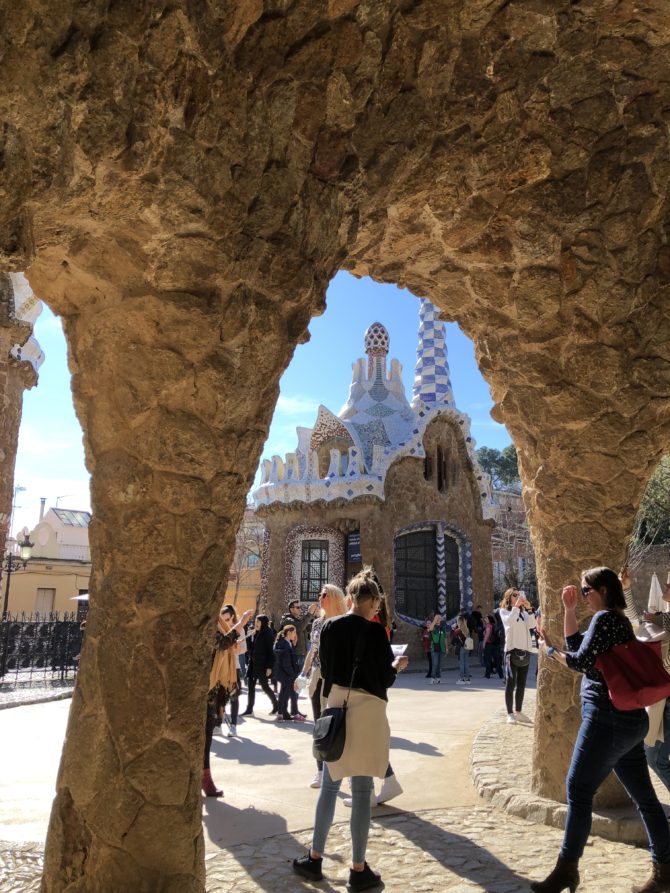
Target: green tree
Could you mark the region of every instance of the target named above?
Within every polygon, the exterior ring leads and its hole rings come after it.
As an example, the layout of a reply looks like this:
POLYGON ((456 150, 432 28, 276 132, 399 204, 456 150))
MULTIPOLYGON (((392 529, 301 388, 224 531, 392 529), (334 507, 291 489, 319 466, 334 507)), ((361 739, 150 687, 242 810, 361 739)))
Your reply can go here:
POLYGON ((638 512, 631 545, 633 549, 643 546, 670 543, 670 454, 663 457, 650 479, 642 499, 638 512))
POLYGON ((494 489, 518 489, 520 482, 517 453, 514 445, 510 444, 501 451, 494 448, 482 447, 477 450, 479 463, 483 470, 491 476, 494 489))

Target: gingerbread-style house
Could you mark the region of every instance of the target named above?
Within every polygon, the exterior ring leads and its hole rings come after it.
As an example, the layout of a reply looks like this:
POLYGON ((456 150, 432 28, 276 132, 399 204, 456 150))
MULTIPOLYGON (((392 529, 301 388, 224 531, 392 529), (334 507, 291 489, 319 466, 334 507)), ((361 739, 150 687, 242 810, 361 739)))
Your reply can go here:
POLYGON ((321 405, 313 428, 299 427, 296 452, 263 460, 261 484, 253 495, 257 511, 266 526, 261 602, 271 614, 279 615, 291 599, 315 600, 324 581, 342 586, 364 564, 373 564, 390 598, 396 619, 421 619, 434 609, 453 617, 461 609, 490 604, 492 591, 491 536, 494 505, 490 479, 478 465, 468 417, 455 407, 447 360, 444 325, 432 303, 422 299, 415 380, 411 405, 405 394, 400 363, 394 358, 386 368, 391 338, 382 323, 373 323, 365 334, 366 358, 355 361, 348 400, 337 415, 321 405))

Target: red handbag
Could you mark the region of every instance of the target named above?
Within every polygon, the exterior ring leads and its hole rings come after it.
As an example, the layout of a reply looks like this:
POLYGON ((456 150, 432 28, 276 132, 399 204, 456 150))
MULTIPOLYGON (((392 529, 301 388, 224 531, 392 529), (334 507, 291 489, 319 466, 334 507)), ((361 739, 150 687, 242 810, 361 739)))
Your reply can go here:
POLYGON ((614 706, 620 710, 632 710, 647 707, 670 696, 670 677, 663 665, 660 642, 644 642, 634 638, 598 656, 595 663, 596 668, 602 673, 608 688, 609 696, 614 706))

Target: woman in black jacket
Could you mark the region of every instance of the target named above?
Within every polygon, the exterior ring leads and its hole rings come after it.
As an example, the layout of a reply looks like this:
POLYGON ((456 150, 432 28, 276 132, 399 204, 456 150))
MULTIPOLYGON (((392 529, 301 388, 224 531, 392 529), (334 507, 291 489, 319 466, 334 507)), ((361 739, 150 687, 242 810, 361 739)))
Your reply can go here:
POLYGON ((298 711, 298 698, 293 686, 299 673, 299 663, 295 648, 297 640, 297 628, 291 624, 287 624, 279 631, 274 647, 275 662, 274 667, 274 678, 279 684, 280 688, 276 721, 280 722, 293 720, 298 721, 304 721, 307 717, 298 711), (291 712, 288 711, 289 697, 291 701, 291 712))
POLYGON ((353 893, 381 886, 381 876, 369 867, 365 859, 371 816, 371 794, 374 777, 384 778, 389 765, 390 731, 386 714, 387 690, 395 681, 397 672, 407 666, 406 656, 395 658, 385 631, 380 624, 370 622, 378 611, 382 596, 370 568, 366 568, 350 581, 346 591, 353 601, 349 614, 328 620, 322 628, 319 646, 324 695, 328 707, 341 707, 347 700, 346 735, 343 753, 338 760, 324 763, 321 791, 317 804, 312 844, 306 855, 293 861, 294 872, 311 881, 322 880, 323 853, 334 815, 337 796, 343 777, 352 778, 352 813, 350 826, 352 845, 352 865, 349 876, 348 890, 353 893))
POLYGON ((255 701, 255 683, 259 683, 262 689, 270 699, 272 704, 271 716, 276 714, 278 709, 277 699, 269 684, 268 679, 272 674, 274 662, 274 636, 269 626, 269 616, 261 614, 256 617, 255 626, 255 633, 251 641, 247 671, 248 685, 248 697, 246 709, 242 715, 252 715, 255 701))

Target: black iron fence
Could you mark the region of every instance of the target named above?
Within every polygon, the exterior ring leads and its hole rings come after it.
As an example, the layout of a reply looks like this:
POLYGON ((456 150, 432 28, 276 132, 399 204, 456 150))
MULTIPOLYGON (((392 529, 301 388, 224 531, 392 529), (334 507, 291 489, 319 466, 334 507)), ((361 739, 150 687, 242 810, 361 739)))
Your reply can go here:
POLYGON ((4 687, 7 683, 24 686, 36 685, 73 678, 77 671, 83 635, 79 620, 75 613, 31 614, 6 615, 0 622, 0 682, 4 687))

